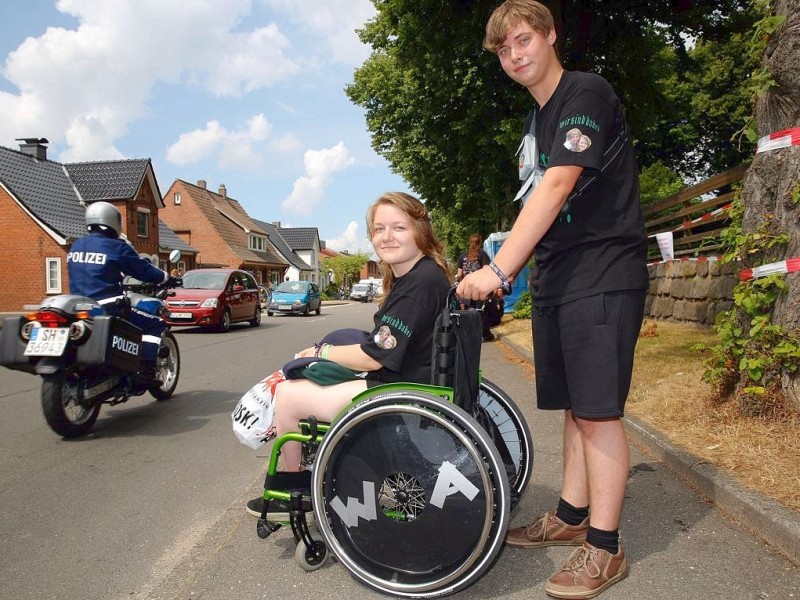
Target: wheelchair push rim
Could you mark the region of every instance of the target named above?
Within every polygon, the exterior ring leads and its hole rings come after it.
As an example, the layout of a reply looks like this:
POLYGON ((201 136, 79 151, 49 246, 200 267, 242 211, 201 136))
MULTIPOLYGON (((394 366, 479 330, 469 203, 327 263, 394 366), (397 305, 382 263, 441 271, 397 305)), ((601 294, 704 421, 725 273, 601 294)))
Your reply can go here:
POLYGON ((349 572, 368 587, 395 596, 418 598, 451 594, 475 582, 494 561, 502 547, 510 513, 510 487, 500 455, 480 425, 462 409, 423 391, 381 393, 355 404, 331 426, 318 451, 312 486, 312 502, 321 537, 349 572))
POLYGON ((478 402, 489 415, 504 443, 515 471, 510 477, 512 495, 521 496, 531 479, 534 459, 534 447, 532 437, 526 421, 521 411, 514 401, 496 384, 486 378, 482 378, 479 387, 478 402))

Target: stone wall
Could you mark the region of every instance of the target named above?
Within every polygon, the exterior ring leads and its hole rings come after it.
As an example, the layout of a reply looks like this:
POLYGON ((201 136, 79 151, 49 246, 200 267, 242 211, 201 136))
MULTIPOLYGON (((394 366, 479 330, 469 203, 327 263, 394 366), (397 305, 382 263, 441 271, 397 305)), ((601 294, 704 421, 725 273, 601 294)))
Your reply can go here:
POLYGON ((733 307, 733 290, 738 282, 738 268, 731 263, 721 264, 715 260, 674 260, 648 265, 650 284, 645 306, 645 317, 676 321, 691 322, 709 326, 713 324, 717 314, 733 307))

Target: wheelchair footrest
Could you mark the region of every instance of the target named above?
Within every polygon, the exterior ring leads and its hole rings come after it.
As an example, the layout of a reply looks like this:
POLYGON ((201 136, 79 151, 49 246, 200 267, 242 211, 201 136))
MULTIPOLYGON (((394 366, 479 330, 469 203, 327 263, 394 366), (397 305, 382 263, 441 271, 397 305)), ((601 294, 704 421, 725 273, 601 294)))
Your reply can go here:
POLYGON ((267 474, 265 480, 264 488, 268 490, 285 491, 289 492, 294 491, 298 491, 305 495, 310 495, 311 475, 311 471, 289 472, 279 471, 271 475, 267 474))
POLYGON ((281 528, 281 524, 271 522, 264 519, 259 519, 256 525, 256 529, 258 537, 262 539, 266 539, 270 535, 276 531, 281 528))

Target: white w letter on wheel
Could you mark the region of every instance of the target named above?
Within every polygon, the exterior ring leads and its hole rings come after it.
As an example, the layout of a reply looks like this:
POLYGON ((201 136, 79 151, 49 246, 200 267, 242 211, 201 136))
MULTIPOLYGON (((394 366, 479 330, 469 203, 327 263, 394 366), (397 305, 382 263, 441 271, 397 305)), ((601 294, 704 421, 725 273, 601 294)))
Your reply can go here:
POLYGON ((369 520, 377 520, 377 511, 375 501, 375 485, 373 482, 363 481, 363 492, 364 502, 362 503, 353 497, 348 497, 346 506, 337 495, 330 503, 331 507, 348 527, 357 527, 359 517, 369 520))
POLYGON ((472 483, 451 463, 445 461, 439 468, 440 473, 438 477, 429 503, 441 509, 443 507, 446 497, 460 491, 470 500, 473 500, 480 490, 472 483))

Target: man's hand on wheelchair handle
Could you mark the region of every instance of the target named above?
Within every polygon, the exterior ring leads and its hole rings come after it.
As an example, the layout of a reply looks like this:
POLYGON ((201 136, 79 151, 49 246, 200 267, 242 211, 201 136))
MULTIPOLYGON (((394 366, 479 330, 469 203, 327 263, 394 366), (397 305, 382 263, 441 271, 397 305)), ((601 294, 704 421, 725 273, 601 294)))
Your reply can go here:
POLYGON ((500 278, 486 265, 479 270, 466 275, 458 285, 456 295, 460 298, 464 298, 468 300, 485 300, 492 293, 502 285, 500 278))

